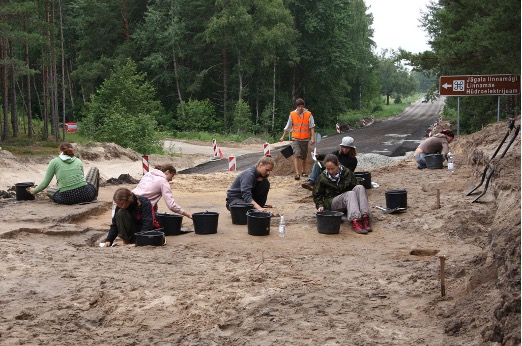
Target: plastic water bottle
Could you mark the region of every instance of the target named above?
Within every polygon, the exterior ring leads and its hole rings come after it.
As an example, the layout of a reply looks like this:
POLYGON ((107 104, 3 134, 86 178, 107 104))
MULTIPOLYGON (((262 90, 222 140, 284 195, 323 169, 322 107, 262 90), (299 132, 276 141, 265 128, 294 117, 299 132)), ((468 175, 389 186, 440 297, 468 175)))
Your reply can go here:
POLYGON ((280 221, 278 233, 280 237, 284 237, 285 235, 286 230, 286 226, 284 218, 284 216, 281 216, 280 219, 280 221))
POLYGON ((450 170, 453 174, 454 170, 454 158, 452 153, 450 151, 448 154, 448 170, 450 170))

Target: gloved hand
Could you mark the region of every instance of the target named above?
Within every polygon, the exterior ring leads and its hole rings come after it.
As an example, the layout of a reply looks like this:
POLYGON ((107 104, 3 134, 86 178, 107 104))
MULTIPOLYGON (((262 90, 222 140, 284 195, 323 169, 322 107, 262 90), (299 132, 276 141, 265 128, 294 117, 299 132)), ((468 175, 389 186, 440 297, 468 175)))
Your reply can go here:
POLYGON ((34 188, 34 186, 29 188, 28 187, 28 192, 34 195, 35 186, 34 188))

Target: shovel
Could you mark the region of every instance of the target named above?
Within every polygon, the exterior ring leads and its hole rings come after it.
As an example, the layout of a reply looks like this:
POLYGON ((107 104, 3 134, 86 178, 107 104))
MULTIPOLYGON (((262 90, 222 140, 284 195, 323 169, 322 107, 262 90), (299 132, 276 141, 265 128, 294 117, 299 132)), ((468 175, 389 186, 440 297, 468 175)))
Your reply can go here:
POLYGON ((315 150, 311 153, 313 154, 311 155, 313 160, 318 164, 319 168, 323 168, 322 167, 321 163, 317 160, 316 153, 316 148, 313 149, 315 150))
POLYGON ((379 206, 375 206, 375 208, 380 210, 384 212, 382 213, 388 214, 397 212, 401 212, 406 210, 406 208, 399 207, 393 208, 384 208, 379 206))

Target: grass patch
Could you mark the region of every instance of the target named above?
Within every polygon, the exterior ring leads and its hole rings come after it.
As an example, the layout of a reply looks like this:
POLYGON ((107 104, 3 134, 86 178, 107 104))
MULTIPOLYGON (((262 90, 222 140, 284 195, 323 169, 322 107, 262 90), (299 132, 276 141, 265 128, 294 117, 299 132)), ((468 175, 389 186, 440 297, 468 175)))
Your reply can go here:
POLYGON ((21 156, 43 156, 56 155, 58 152, 60 143, 53 141, 45 141, 36 139, 34 138, 20 137, 6 140, 1 145, 3 150, 6 150, 10 152, 14 155, 21 156))

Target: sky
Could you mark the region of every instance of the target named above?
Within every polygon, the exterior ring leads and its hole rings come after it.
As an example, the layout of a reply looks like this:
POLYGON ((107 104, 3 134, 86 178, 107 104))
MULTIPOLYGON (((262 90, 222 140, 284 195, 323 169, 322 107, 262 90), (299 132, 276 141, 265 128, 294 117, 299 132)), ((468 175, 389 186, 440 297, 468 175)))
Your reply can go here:
POLYGON ((400 47, 411 52, 416 53, 431 49, 427 42, 428 38, 422 27, 421 29, 419 21, 421 15, 421 11, 426 12, 430 0, 365 0, 366 6, 371 8, 367 11, 373 13, 374 21, 372 27, 374 31, 373 39, 377 46, 376 52, 379 53, 383 49, 392 49, 396 50, 400 47))

